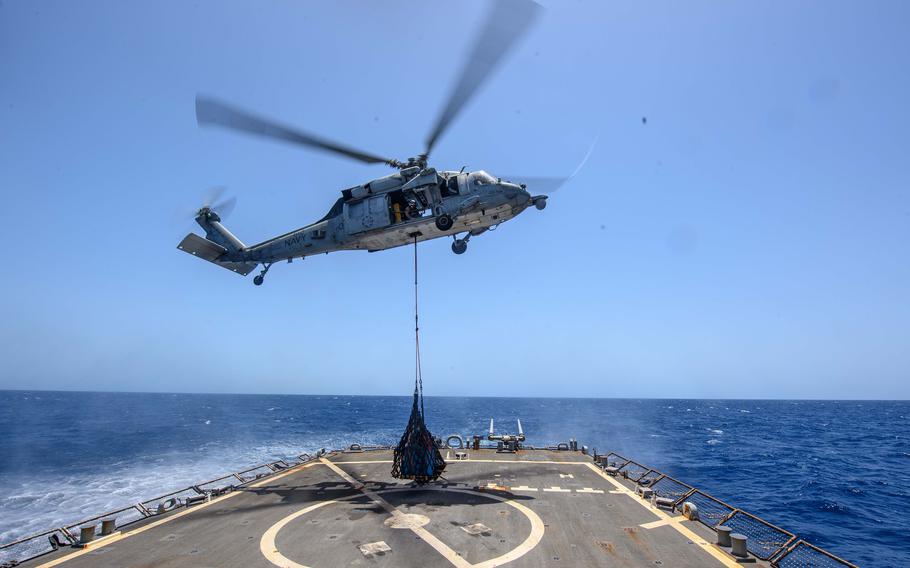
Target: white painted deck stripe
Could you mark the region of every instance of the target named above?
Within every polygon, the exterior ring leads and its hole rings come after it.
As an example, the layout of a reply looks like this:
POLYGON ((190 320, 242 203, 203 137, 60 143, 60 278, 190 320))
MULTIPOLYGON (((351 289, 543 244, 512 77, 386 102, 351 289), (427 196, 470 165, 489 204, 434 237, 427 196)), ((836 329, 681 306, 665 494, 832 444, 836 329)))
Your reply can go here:
MULTIPOLYGON (((469 568, 471 564, 431 533, 422 527, 410 526, 411 530, 453 565, 459 568, 469 568)), ((379 505, 395 518, 405 515, 380 496, 365 487, 355 480, 336 464, 323 457, 320 461, 341 477, 353 485, 375 503, 379 505)), ((279 566, 284 566, 284 564, 272 562, 279 566)), ((297 568, 299 564, 292 567, 297 568)))
MULTIPOLYGON (((518 502, 492 494, 484 494, 484 496, 507 504, 521 511, 529 520, 531 524, 531 531, 528 537, 514 549, 498 557, 476 564, 471 564, 452 550, 423 527, 415 527, 410 529, 422 539, 450 561, 453 565, 463 568, 495 568, 519 558, 537 546, 544 535, 545 525, 538 515, 532 510, 518 502)), ((403 515, 398 510, 378 495, 365 489, 360 485, 360 491, 393 515, 403 515)), ((332 462, 324 458, 319 459, 337 474, 348 481, 354 480, 346 472, 332 462)), ((453 491, 463 491, 474 494, 479 494, 473 491, 454 489, 447 489, 453 491)), ((302 565, 292 565, 285 568, 297 568, 302 565)), ((427 488, 431 490, 447 490, 439 488, 427 488)), ((276 564, 284 568, 286 565, 276 564)))
POLYGON ((687 519, 682 516, 678 516, 666 519, 661 519, 647 523, 641 524, 639 526, 646 529, 651 529, 666 525, 671 523, 683 521, 687 519))
MULTIPOLYGON (((108 537, 101 541, 90 549, 83 549, 46 563, 41 564, 36 568, 51 568, 90 552, 132 536, 140 534, 146 531, 181 517, 244 493, 240 491, 235 491, 213 499, 209 502, 200 504, 129 531, 124 532, 117 536, 108 537)), ((318 465, 318 462, 308 462, 308 463, 293 467, 281 473, 266 478, 247 487, 258 487, 314 465, 318 465)))
MULTIPOLYGON (((740 564, 727 554, 706 541, 680 522, 668 522, 668 526, 672 527, 728 568, 741 568, 740 564)), ((585 465, 616 487, 616 492, 625 494, 658 517, 661 520, 672 520, 671 516, 659 509, 651 507, 650 502, 639 499, 634 492, 623 485, 615 479, 604 472, 593 463, 586 462, 585 465)))

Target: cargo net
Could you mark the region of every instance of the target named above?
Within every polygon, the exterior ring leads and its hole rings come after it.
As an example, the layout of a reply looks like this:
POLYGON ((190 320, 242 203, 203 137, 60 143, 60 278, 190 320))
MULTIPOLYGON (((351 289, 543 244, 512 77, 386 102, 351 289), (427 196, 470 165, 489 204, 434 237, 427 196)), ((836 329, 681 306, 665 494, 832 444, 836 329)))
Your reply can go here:
POLYGON ((846 567, 857 568, 853 564, 832 555, 802 540, 771 564, 779 568, 841 568, 846 567))
POLYGON ((737 511, 722 524, 731 528, 733 532, 747 536, 747 548, 750 553, 763 560, 768 560, 792 541, 793 535, 742 511, 737 511))
POLYGON ((446 464, 440 453, 438 444, 426 426, 424 418, 424 412, 419 344, 417 269, 417 236, 414 240, 415 343, 415 384, 411 414, 406 429, 394 451, 392 477, 400 479, 411 479, 421 484, 436 480, 444 470, 446 464))
POLYGON ((436 480, 444 470, 446 464, 441 455, 436 441, 426 426, 424 421, 422 395, 419 388, 415 388, 412 410, 407 427, 394 453, 392 476, 401 479, 412 479, 420 484, 426 483, 436 480))
POLYGON ((733 508, 714 498, 700 491, 697 491, 688 496, 685 501, 694 503, 698 511, 698 520, 702 523, 709 527, 714 528, 730 514, 735 510, 733 508))
POLYGON ((663 476, 651 485, 651 488, 658 497, 672 499, 675 503, 691 491, 691 487, 668 476, 663 476))

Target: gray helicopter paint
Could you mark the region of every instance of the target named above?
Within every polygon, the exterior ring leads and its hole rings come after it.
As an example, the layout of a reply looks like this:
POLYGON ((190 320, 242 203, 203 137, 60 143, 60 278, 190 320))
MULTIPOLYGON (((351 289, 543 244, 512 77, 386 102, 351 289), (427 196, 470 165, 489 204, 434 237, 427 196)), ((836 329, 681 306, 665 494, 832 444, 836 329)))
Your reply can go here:
POLYGON ((238 263, 266 264, 343 250, 378 251, 413 243, 415 235, 419 241, 467 233, 477 235, 515 217, 544 195, 533 198, 523 187, 507 182, 477 183, 483 177, 489 177, 483 172, 464 173, 444 172, 442 176, 430 167, 422 171, 408 172, 377 179, 351 190, 352 195, 361 195, 345 202, 341 214, 252 246, 247 247, 223 227, 214 212, 197 216, 197 222, 206 232, 206 239, 225 248, 223 255, 213 258, 210 252, 201 255, 186 238, 180 249, 235 271, 238 263), (427 200, 421 208, 419 217, 395 222, 389 194, 398 191, 409 197, 419 194, 427 200), (458 181, 458 193, 444 198, 440 186, 454 175, 458 181), (443 231, 436 227, 436 218, 448 214, 454 221, 451 229, 443 231))
POLYGON ((180 249, 242 274, 253 264, 263 264, 264 268, 254 281, 258 286, 273 262, 343 250, 377 251, 444 236, 456 236, 452 251, 458 254, 465 252, 468 240, 517 216, 532 203, 540 210, 546 206, 547 195, 530 196, 524 185, 496 180, 484 172, 441 172, 427 166, 433 149, 457 116, 495 69, 500 61, 538 18, 542 8, 531 0, 491 0, 488 13, 474 40, 466 61, 425 140, 423 152, 403 161, 369 152, 285 125, 205 96, 196 96, 196 119, 199 126, 215 126, 330 153, 368 164, 387 164, 399 172, 342 191, 343 199, 320 221, 248 248, 222 226, 217 206, 202 206, 195 219, 206 232, 206 239, 190 234, 178 245, 180 249), (205 240, 224 250, 222 254, 205 240))

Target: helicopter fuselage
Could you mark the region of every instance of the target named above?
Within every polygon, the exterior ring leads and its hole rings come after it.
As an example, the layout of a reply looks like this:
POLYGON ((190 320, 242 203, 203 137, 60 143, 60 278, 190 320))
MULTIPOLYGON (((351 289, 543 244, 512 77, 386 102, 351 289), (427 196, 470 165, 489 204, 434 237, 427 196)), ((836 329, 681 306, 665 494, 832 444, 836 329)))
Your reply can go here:
POLYGON ((547 195, 531 196, 523 184, 505 182, 482 171, 468 173, 441 171, 428 167, 428 159, 446 131, 503 58, 540 15, 542 8, 532 0, 493 1, 460 73, 452 83, 453 87, 428 132, 422 152, 404 161, 353 147, 304 130, 286 125, 207 96, 196 95, 196 119, 199 126, 214 126, 333 154, 367 164, 386 164, 399 172, 345 190, 326 216, 312 224, 252 246, 245 245, 220 224, 219 205, 205 205, 197 211, 196 220, 206 232, 205 238, 190 233, 178 245, 178 249, 246 276, 260 264, 264 266, 253 282, 259 286, 270 266, 276 262, 342 250, 377 251, 444 236, 453 236, 452 251, 457 254, 466 252, 468 240, 518 215, 531 204, 542 210, 546 205, 547 195))
MULTIPOLYGON (((546 196, 533 197, 520 185, 494 178, 485 172, 437 172, 434 168, 422 169, 416 167, 342 191, 342 195, 326 216, 314 223, 252 246, 228 246, 218 262, 266 264, 343 250, 366 250, 372 252, 397 247, 410 243, 463 233, 476 236, 516 216, 534 203, 540 210, 545 206, 546 196)), ((217 221, 204 213, 196 217, 210 241, 225 241, 225 234, 232 236, 217 221)))

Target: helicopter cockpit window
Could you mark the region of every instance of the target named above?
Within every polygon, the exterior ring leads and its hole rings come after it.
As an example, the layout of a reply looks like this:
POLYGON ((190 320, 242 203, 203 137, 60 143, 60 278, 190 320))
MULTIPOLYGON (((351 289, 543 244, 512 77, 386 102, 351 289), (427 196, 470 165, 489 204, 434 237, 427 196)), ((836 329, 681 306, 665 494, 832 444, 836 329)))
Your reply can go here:
POLYGON ((453 175, 447 179, 447 180, 441 187, 441 192, 443 197, 447 197, 455 195, 458 195, 458 175, 453 175))

